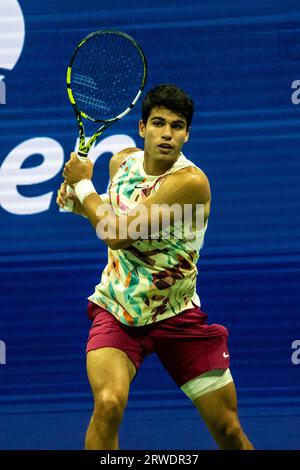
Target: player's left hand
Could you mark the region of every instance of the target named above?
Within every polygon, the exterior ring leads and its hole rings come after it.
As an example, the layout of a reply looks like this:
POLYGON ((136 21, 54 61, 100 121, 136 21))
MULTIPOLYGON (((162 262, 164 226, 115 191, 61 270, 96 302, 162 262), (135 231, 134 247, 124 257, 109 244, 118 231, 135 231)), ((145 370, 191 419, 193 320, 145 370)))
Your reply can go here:
POLYGON ((63 172, 63 176, 69 186, 73 186, 76 183, 83 179, 87 179, 91 180, 93 173, 93 163, 88 159, 85 161, 80 160, 75 152, 72 152, 69 161, 65 164, 63 172))

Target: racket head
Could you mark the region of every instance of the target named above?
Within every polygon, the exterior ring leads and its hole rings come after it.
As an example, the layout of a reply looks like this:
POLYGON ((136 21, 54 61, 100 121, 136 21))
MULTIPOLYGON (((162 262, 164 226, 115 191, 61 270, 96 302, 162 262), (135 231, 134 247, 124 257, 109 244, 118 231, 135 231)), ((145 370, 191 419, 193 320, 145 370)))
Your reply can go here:
POLYGON ((67 90, 70 101, 78 115, 95 122, 109 123, 121 118, 129 112, 137 101, 145 85, 147 73, 147 65, 145 56, 139 44, 129 35, 120 31, 108 30, 102 30, 91 33, 80 42, 73 53, 67 72, 67 90))

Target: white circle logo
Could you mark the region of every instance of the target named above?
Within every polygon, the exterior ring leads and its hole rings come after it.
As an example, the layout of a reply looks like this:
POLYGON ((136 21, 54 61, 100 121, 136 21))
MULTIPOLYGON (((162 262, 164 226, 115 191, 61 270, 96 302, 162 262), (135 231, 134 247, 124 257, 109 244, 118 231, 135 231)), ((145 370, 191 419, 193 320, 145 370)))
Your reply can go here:
POLYGON ((0 24, 0 80, 5 77, 1 74, 6 70, 12 70, 15 66, 22 52, 25 38, 25 24, 23 14, 20 6, 18 0, 1 0, 0 24))

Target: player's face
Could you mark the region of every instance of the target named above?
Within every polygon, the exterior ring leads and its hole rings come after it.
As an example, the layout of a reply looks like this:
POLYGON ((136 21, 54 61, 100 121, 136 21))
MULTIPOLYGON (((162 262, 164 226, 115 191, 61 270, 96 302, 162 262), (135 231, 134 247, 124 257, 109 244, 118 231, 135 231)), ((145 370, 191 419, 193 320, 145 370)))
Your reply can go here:
POLYGON ((139 124, 139 129, 140 135, 144 140, 144 147, 145 153, 152 161, 170 163, 170 165, 176 161, 184 143, 188 140, 189 134, 187 127, 186 118, 183 116, 163 107, 156 107, 152 109, 146 124, 141 120, 139 124))

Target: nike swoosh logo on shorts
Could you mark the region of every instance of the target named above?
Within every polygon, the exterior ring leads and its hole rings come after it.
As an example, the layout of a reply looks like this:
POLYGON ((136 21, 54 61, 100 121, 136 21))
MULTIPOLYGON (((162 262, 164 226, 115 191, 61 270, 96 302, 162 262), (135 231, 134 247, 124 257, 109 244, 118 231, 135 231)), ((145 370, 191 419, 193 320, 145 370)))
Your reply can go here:
POLYGON ((225 353, 224 351, 223 353, 223 357, 226 358, 230 356, 230 355, 225 353))

